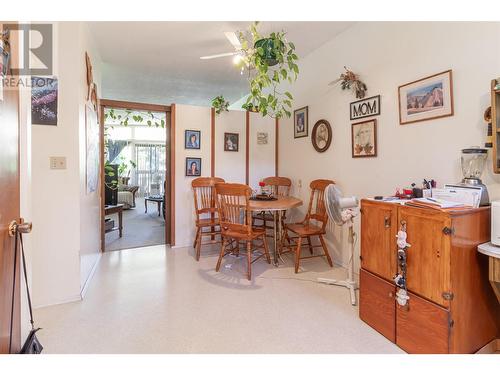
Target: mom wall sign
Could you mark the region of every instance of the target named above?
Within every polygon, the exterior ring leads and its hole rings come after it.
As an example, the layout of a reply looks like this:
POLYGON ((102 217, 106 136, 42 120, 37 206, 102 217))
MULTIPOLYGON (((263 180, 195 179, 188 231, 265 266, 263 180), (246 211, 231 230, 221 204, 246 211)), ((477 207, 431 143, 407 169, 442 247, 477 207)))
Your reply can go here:
POLYGON ((363 118, 368 117, 380 115, 380 95, 375 96, 350 103, 350 120, 354 120, 363 118))

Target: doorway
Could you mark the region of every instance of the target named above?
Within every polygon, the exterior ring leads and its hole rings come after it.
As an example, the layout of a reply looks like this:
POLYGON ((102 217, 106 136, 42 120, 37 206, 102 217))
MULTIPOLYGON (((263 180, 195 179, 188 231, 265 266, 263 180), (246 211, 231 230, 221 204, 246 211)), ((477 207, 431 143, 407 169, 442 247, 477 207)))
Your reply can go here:
POLYGON ((171 203, 173 192, 173 173, 174 157, 171 146, 172 142, 171 107, 167 106, 111 100, 100 100, 101 161, 101 251, 109 251, 163 244, 173 244, 171 233, 174 233, 174 211, 171 203))

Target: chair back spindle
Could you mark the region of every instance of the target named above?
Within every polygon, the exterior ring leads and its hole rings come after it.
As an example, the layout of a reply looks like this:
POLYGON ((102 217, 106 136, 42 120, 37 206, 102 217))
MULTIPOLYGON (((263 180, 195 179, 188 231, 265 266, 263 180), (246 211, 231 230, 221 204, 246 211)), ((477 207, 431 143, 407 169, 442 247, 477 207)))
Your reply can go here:
POLYGON ((281 197, 285 197, 289 196, 290 189, 291 185, 291 181, 289 178, 285 177, 281 177, 275 176, 277 177, 269 177, 265 178, 262 180, 266 185, 271 186, 272 192, 274 196, 281 197))
POLYGON ((309 202, 308 211, 304 222, 309 222, 310 220, 314 220, 321 223, 323 231, 325 229, 328 222, 328 217, 325 204, 324 197, 324 193, 327 186, 335 182, 331 180, 318 179, 311 182, 310 185, 311 193, 309 202))

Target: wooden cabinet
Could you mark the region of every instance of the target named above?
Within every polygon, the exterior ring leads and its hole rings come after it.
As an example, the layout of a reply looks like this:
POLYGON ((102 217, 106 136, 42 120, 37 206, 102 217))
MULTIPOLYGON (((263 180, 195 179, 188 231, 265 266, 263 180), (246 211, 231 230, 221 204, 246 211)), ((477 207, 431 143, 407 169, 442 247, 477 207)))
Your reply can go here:
POLYGON ((361 264, 362 268, 382 277, 386 279, 390 279, 395 276, 397 264, 396 254, 394 251, 395 237, 397 233, 397 208, 394 204, 368 201, 364 201, 363 204, 361 218, 361 225, 363 229, 363 233, 361 237, 361 264))
POLYGON ((417 296, 413 293, 409 293, 410 301, 407 306, 400 306, 396 303, 397 312, 396 315, 396 344, 409 353, 420 354, 443 354, 449 352, 449 337, 451 321, 449 311, 446 309, 417 296))
MULTIPOLYGON (((414 293, 444 306, 449 306, 449 300, 443 299, 443 293, 450 293, 450 236, 447 232, 447 228, 451 229, 451 218, 439 210, 423 209, 412 207, 400 207, 399 212, 398 223, 406 222, 407 234, 407 241, 411 246, 407 251, 407 281, 408 289, 414 293)), ((396 246, 394 240, 392 246, 396 246)))
POLYGON ((392 342, 396 342, 395 315, 395 285, 362 269, 360 272, 360 299, 359 312, 360 318, 387 338, 392 342))
POLYGON ((500 308, 488 280, 487 259, 477 251, 477 245, 488 241, 490 233, 490 211, 488 207, 450 211, 420 208, 370 200, 361 200, 361 239, 360 304, 360 318, 390 340, 409 353, 473 353, 495 338, 500 331, 500 308), (406 306, 401 306, 394 300, 397 289, 392 279, 397 270, 397 252, 396 235, 403 221, 406 225, 407 241, 411 246, 407 250, 407 285, 410 298, 406 306))

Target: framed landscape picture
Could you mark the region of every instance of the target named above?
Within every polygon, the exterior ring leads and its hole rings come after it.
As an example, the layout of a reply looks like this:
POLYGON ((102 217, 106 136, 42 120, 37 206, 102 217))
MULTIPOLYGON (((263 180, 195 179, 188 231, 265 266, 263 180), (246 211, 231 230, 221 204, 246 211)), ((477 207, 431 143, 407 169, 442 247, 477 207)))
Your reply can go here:
POLYGON ((237 133, 224 133, 224 151, 229 151, 238 152, 239 150, 239 134, 237 133))
POLYGON ((450 116, 454 114, 453 98, 452 71, 448 70, 398 87, 399 103, 399 116, 401 125, 411 123, 450 116))
POLYGON ((185 176, 190 177, 196 177, 201 176, 201 158, 197 158, 187 157, 186 160, 186 171, 185 176))
POLYGON ((308 106, 301 108, 294 111, 294 138, 308 137, 308 106))
POLYGON ((376 120, 372 119, 352 124, 352 158, 369 157, 377 157, 377 143, 376 124, 376 120))
POLYGON ((197 130, 185 130, 185 149, 200 149, 201 139, 201 131, 197 130))

